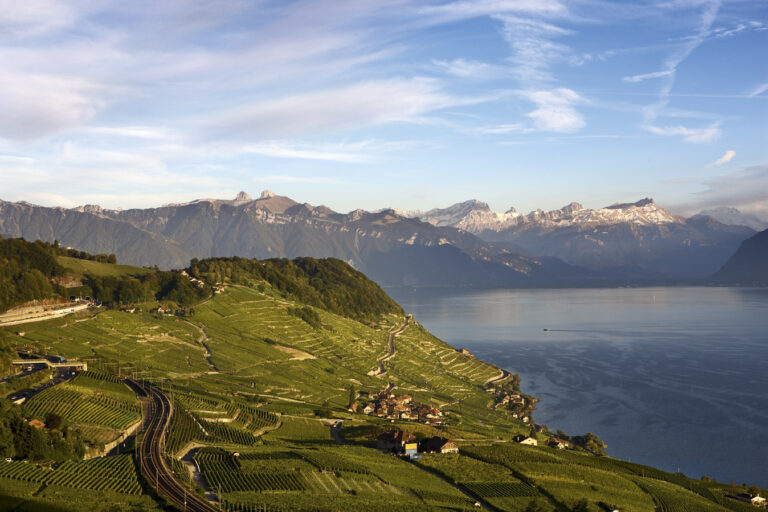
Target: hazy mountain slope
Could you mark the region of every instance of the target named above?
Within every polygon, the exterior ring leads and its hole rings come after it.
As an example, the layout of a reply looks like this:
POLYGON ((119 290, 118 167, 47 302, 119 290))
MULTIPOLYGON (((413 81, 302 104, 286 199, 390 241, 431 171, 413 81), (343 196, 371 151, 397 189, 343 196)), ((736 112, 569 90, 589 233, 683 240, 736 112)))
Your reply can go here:
POLYGON ((768 228, 768 222, 762 220, 754 215, 742 213, 738 209, 729 207, 718 207, 716 208, 702 210, 698 215, 704 215, 709 216, 724 224, 738 226, 746 226, 756 231, 760 231, 768 228))
POLYGON ((115 253, 118 257, 119 261, 139 265, 156 265, 166 268, 188 262, 191 256, 177 244, 156 234, 139 229, 131 224, 102 217, 86 211, 70 210, 62 208, 47 208, 24 203, 12 203, 0 201, 0 234, 7 237, 22 237, 29 240, 41 240, 51 242, 58 239, 61 246, 69 246, 93 253, 115 253))
POLYGON ((721 284, 742 285, 759 285, 764 286, 768 285, 768 230, 765 230, 744 241, 736 252, 712 278, 716 282, 721 284))

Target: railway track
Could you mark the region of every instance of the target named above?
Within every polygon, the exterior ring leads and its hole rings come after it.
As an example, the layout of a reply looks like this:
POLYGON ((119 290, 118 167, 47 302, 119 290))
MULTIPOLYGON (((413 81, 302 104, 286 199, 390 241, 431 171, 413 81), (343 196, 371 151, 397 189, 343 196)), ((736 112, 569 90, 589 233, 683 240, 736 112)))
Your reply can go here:
POLYGON ((132 379, 126 379, 127 383, 144 396, 149 398, 148 416, 146 422, 144 436, 138 450, 139 465, 144 478, 157 490, 158 494, 163 495, 180 510, 195 512, 215 512, 220 509, 194 493, 177 479, 168 465, 163 455, 166 434, 168 430, 173 412, 173 405, 164 393, 154 387, 132 379))

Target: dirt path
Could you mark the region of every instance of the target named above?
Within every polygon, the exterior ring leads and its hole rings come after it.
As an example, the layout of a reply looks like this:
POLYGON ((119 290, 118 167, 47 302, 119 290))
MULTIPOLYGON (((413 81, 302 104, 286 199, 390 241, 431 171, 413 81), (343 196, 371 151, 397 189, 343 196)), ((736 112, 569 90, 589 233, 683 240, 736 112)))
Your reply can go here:
MULTIPOLYGON (((195 328, 199 331, 200 335, 198 339, 198 343, 203 347, 205 351, 203 355, 207 363, 213 372, 220 372, 211 359, 211 353, 209 348, 207 344, 208 336, 204 328, 186 320, 182 320, 187 324, 195 328)), ((206 302, 211 299, 210 298, 206 300, 206 302)))
POLYGON ((501 369, 500 371, 500 375, 496 377, 494 377, 486 381, 483 386, 484 388, 488 388, 490 386, 494 383, 505 379, 506 378, 510 375, 508 371, 501 369))

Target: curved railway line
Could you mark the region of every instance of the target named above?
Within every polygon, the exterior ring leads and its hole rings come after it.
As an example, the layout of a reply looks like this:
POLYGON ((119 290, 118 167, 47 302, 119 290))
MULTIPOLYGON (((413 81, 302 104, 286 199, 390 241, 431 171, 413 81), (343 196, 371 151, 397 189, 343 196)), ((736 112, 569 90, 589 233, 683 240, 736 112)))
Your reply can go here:
POLYGON ((157 388, 132 379, 125 379, 127 383, 142 395, 149 398, 148 413, 143 438, 137 453, 140 469, 146 480, 160 493, 181 510, 196 512, 215 512, 219 509, 206 500, 191 492, 189 488, 177 480, 167 463, 163 455, 166 434, 173 414, 173 406, 169 399, 157 388))

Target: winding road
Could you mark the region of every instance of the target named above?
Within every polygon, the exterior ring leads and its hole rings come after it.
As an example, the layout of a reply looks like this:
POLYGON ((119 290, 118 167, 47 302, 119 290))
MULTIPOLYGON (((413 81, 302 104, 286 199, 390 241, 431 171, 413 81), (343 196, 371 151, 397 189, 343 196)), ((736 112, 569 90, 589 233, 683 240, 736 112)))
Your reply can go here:
POLYGON ((369 375, 376 376, 381 376, 385 374, 386 370, 383 363, 393 357, 396 351, 394 343, 394 338, 405 330, 409 323, 409 318, 407 315, 403 324, 396 330, 389 333, 388 344, 388 353, 377 360, 378 369, 369 372, 369 375))
POLYGON ((140 469, 146 480, 179 509, 194 512, 216 512, 218 509, 208 501, 192 493, 190 489, 178 481, 163 456, 166 432, 170 423, 173 412, 173 406, 169 399, 158 389, 131 379, 126 379, 126 383, 141 395, 149 398, 148 414, 145 420, 145 427, 144 436, 137 452, 140 469))

